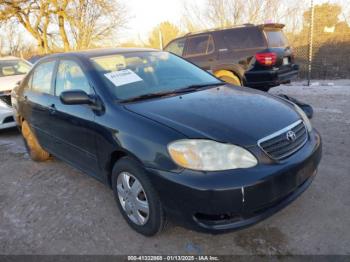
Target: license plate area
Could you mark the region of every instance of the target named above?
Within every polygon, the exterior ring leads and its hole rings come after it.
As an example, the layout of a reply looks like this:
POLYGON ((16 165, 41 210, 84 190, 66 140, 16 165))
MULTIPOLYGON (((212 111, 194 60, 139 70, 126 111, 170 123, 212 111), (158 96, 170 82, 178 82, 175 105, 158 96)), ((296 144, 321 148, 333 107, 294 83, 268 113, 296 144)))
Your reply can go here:
POLYGON ((250 210, 255 210, 263 207, 286 196, 295 190, 304 182, 315 173, 315 167, 312 162, 311 162, 306 165, 297 171, 293 170, 288 172, 269 179, 265 181, 249 187, 245 188, 245 194, 246 200, 244 204, 247 211, 250 210))
POLYGON ((288 65, 289 63, 289 57, 284 57, 283 60, 283 65, 288 65))

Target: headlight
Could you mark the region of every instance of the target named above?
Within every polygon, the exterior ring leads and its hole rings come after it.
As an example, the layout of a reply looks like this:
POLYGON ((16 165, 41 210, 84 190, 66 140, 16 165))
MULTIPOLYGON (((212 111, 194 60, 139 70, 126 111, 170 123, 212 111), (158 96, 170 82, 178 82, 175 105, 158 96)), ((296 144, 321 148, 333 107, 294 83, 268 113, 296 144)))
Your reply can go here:
POLYGON ((310 132, 312 131, 312 127, 311 123, 309 119, 305 113, 298 105, 294 104, 296 110, 301 117, 309 133, 310 132))
POLYGON ((170 155, 174 162, 180 166, 188 169, 206 171, 215 171, 254 167, 257 163, 257 159, 247 150, 241 147, 233 145, 220 143, 209 140, 194 140, 178 140, 168 145, 168 150, 170 155))

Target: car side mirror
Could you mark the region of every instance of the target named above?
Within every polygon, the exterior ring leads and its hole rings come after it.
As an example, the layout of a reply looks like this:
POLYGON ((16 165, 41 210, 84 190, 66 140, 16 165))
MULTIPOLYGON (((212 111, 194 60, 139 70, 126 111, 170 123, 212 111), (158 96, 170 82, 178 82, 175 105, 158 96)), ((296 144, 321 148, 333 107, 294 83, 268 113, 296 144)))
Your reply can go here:
POLYGON ((83 91, 79 90, 74 90, 72 91, 65 91, 61 93, 60 98, 61 102, 66 105, 90 105, 94 104, 94 99, 91 98, 88 94, 83 91))

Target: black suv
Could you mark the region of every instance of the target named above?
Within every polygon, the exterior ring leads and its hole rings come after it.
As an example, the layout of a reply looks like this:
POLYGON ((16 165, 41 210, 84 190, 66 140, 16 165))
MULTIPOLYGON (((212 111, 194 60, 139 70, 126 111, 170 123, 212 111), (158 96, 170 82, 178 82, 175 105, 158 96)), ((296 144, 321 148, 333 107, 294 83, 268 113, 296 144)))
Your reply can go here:
POLYGON ((262 90, 267 91, 273 86, 277 86, 283 83, 289 83, 298 73, 298 65, 294 64, 293 52, 282 30, 285 25, 279 24, 269 24, 257 25, 248 24, 227 29, 218 29, 195 33, 190 33, 184 36, 171 41, 165 48, 165 50, 183 57, 204 69, 210 71, 217 77, 225 81, 235 85, 242 85, 262 90))

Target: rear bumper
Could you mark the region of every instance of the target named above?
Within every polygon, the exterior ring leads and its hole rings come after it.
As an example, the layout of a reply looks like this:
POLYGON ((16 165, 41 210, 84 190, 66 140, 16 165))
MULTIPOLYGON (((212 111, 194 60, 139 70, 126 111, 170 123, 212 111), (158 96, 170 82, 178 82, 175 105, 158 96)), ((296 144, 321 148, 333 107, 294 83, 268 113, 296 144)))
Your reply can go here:
POLYGON ((270 216, 289 204, 305 191, 310 185, 316 174, 317 167, 321 159, 322 149, 320 136, 315 132, 311 132, 309 141, 296 153, 287 160, 277 164, 260 164, 252 169, 202 173, 186 170, 179 174, 155 170, 149 170, 151 179, 160 196, 168 217, 176 223, 195 230, 214 233, 226 232, 248 226, 258 222, 270 216))
POLYGON ((289 67, 284 69, 274 70, 265 70, 249 71, 245 72, 246 86, 258 89, 264 90, 274 86, 277 86, 281 84, 290 82, 293 79, 297 77, 299 69, 299 65, 293 65, 289 67))

